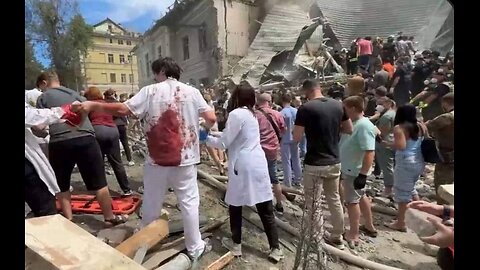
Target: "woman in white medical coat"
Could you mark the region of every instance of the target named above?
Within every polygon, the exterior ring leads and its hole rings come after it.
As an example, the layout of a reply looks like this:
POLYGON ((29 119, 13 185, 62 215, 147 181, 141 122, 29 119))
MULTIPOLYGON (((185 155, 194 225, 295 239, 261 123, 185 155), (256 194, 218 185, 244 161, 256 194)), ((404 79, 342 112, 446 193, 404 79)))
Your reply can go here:
POLYGON ((206 140, 207 146, 222 149, 228 149, 229 160, 228 165, 228 183, 225 201, 229 206, 230 222, 232 234, 232 239, 223 239, 221 243, 236 256, 241 256, 241 237, 242 215, 242 205, 251 206, 255 205, 266 232, 270 247, 269 259, 277 261, 284 257, 279 245, 277 227, 276 227, 272 201, 273 197, 266 159, 264 152, 260 145, 260 136, 258 123, 255 117, 253 109, 256 101, 254 89, 247 85, 240 85, 232 92, 232 107, 225 128, 222 133, 217 133, 216 136, 209 135, 206 140))

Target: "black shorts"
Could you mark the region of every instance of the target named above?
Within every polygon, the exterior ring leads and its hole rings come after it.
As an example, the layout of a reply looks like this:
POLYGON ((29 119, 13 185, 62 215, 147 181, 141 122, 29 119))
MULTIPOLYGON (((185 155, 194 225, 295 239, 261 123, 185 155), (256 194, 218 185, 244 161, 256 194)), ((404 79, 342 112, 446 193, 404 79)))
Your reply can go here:
POLYGON ((107 186, 103 157, 99 146, 94 136, 89 135, 58 142, 49 143, 49 157, 50 163, 55 173, 60 191, 65 193, 70 188, 71 174, 76 163, 88 191, 95 191, 107 186))

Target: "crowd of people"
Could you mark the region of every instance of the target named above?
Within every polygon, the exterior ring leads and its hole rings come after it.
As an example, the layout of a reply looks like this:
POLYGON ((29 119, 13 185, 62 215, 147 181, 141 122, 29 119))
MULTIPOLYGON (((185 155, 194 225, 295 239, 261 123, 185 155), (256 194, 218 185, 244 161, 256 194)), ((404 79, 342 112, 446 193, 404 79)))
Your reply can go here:
MULTIPOLYGON (((435 187, 453 182, 454 147, 453 143, 454 115, 453 83, 445 83, 453 79, 453 54, 448 55, 441 64, 436 53, 425 51, 420 54, 413 49, 412 38, 400 37, 393 49, 389 47, 394 42, 391 38, 379 49, 373 49, 383 43, 377 38, 373 44, 369 37, 356 41, 359 68, 345 86, 336 84, 324 92, 317 80, 306 79, 296 93, 284 92, 279 96, 259 92, 243 81, 232 90, 216 95, 210 91, 201 91, 179 81, 182 71, 172 58, 160 58, 151 64, 156 83, 146 86, 130 99, 116 101, 114 90, 103 93, 91 86, 83 95, 62 86, 55 72, 42 72, 37 83, 40 93, 35 104, 29 103, 26 92, 25 114, 26 182, 30 184, 25 190, 26 200, 36 216, 55 214, 55 197, 60 201, 62 212, 68 219, 72 218, 69 187, 72 170, 77 165, 87 189, 95 192, 107 224, 115 225, 125 222, 127 217, 112 215, 111 199, 105 176, 104 155, 111 165, 120 186, 127 197, 131 192, 120 154, 120 140, 128 150, 125 116, 136 120, 135 125, 142 126, 148 149, 143 178, 143 206, 142 227, 159 218, 167 189, 172 188, 178 200, 184 224, 186 249, 192 260, 196 260, 212 248, 208 240, 202 240, 199 228, 199 195, 196 166, 200 161, 203 147, 213 159, 221 174, 229 175, 225 201, 229 206, 231 238, 222 239, 222 244, 239 257, 241 253, 242 206, 256 206, 270 245, 269 259, 279 262, 283 257, 274 216, 284 212, 282 201, 293 199, 281 187, 303 189, 305 196, 306 223, 314 231, 320 231, 322 194, 328 205, 332 230, 314 236, 342 250, 345 242, 353 250, 360 244, 360 232, 375 238, 379 233, 374 225, 370 198, 364 193, 370 176, 383 179, 384 189, 381 195, 398 203, 398 215, 395 221, 384 225, 394 230, 406 232, 405 213, 410 207, 445 216, 446 208, 453 215, 453 208, 441 206, 445 202, 438 198, 438 206, 421 202, 414 185, 424 173, 426 162, 435 162, 435 187), (33 134, 34 130, 45 130, 48 125, 48 159, 33 134), (438 160, 432 161, 427 156, 427 139, 434 140, 438 160), (283 179, 278 178, 277 159, 282 161, 283 179), (415 67, 410 67, 410 52, 414 53, 415 67), (345 229, 344 216, 348 212, 349 230, 345 229)), ((453 228, 435 224, 440 232, 423 241, 441 246, 442 269, 453 269, 453 228)), ((126 151, 128 162, 133 162, 131 154, 126 151)))

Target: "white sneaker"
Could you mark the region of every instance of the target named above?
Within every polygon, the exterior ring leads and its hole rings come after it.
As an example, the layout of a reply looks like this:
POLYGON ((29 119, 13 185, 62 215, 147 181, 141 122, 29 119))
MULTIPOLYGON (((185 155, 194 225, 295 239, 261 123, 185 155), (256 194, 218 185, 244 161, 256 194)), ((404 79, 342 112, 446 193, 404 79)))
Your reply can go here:
POLYGON ((224 237, 221 242, 222 242, 222 245, 230 251, 231 251, 233 255, 238 257, 241 256, 242 256, 241 244, 238 244, 234 243, 232 239, 224 237))
MULTIPOLYGON (((212 246, 209 238, 204 239, 205 245, 203 249, 200 249, 193 252, 188 251, 188 255, 194 264, 204 255, 212 250, 212 246)), ((192 268, 193 270, 193 265, 192 268)))
POLYGON ((284 259, 284 255, 282 250, 278 248, 275 248, 271 250, 268 256, 268 259, 272 260, 273 262, 277 263, 281 260, 284 259))
POLYGON ((128 164, 128 166, 134 166, 135 165, 134 161, 129 161, 128 164))

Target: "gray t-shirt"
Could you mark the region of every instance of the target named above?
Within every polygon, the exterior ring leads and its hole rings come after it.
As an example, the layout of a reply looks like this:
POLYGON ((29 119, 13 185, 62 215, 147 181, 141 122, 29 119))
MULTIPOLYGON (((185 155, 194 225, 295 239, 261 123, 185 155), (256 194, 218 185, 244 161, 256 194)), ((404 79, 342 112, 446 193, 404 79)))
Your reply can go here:
POLYGON ((380 117, 377 123, 377 127, 380 129, 381 128, 387 128, 391 131, 387 134, 382 134, 383 140, 390 143, 393 143, 394 139, 393 132, 394 124, 394 120, 396 113, 394 110, 389 110, 380 117))
POLYGON ((374 78, 373 79, 376 85, 376 87, 383 86, 387 87, 386 86, 389 80, 389 76, 388 72, 384 70, 380 70, 374 74, 374 78))
MULTIPOLYGON (((58 107, 78 101, 82 102, 86 100, 85 98, 81 96, 74 90, 63 87, 59 87, 57 88, 52 88, 47 90, 38 98, 37 103, 37 108, 49 108, 58 107)), ((87 116, 78 127, 73 127, 65 123, 53 124, 49 126, 50 139, 50 143, 52 143, 66 140, 86 136, 94 136, 94 130, 90 121, 87 116)))

